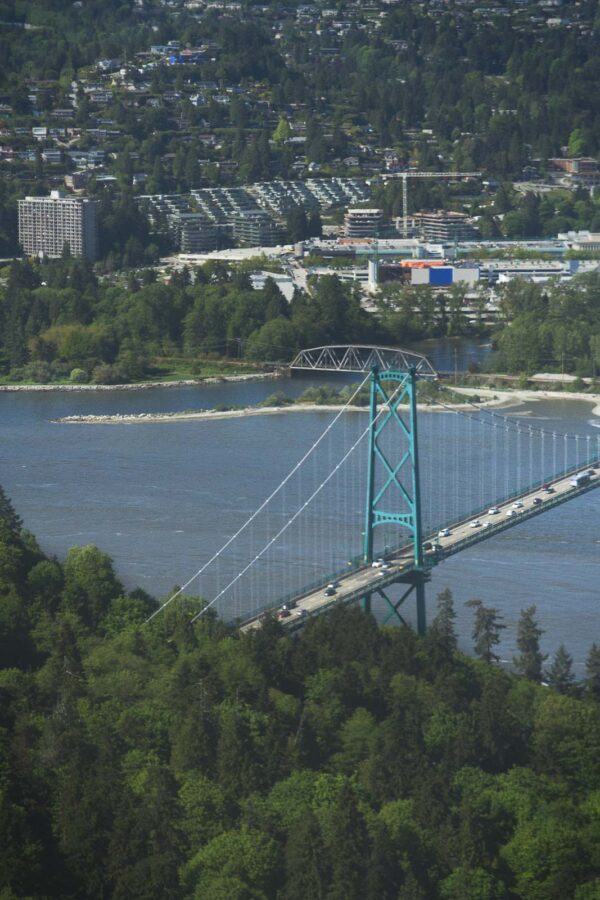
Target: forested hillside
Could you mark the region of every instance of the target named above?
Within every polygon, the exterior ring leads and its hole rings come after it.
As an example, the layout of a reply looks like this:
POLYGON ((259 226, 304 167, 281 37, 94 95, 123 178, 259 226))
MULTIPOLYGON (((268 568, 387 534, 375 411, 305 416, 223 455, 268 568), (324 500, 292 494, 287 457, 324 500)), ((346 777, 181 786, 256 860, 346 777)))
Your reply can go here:
MULTIPOLYGON (((0 5, 0 160, 4 177, 0 184, 0 254, 17 253, 16 200, 26 194, 43 194, 77 166, 73 151, 101 153, 87 165, 86 192, 100 199, 101 255, 116 269, 156 253, 156 239, 136 217, 135 196, 282 178, 304 178, 307 174, 376 176, 410 167, 432 171, 481 170, 499 196, 496 204, 478 186, 453 185, 427 178, 411 185, 409 211, 451 206, 479 215, 484 237, 552 235, 569 228, 598 228, 599 213, 587 190, 520 197, 506 188, 511 182, 543 179, 552 168, 553 157, 597 157, 600 139, 598 43, 598 8, 595 0, 558 4, 525 0, 480 5, 474 0, 443 3, 343 1, 330 8, 317 4, 189 4, 179 0, 40 2, 36 0, 1 0, 0 5), (131 226, 127 254, 111 207, 125 211, 131 226), (187 62, 177 58, 180 48, 196 52, 187 62), (34 139, 31 128, 49 129, 34 139)), ((399 183, 383 188, 380 181, 376 200, 393 216, 402 212, 399 183)))
MULTIPOLYGON (((358 609, 341 609, 307 627, 300 638, 285 636, 275 621, 244 637, 208 615, 190 629, 185 607, 143 625, 155 603, 140 590, 125 595, 108 558, 94 547, 72 548, 63 564, 46 558, 22 527, 9 501, 0 492, 0 745, 0 892, 3 898, 192 898, 216 900, 449 900, 596 898, 600 896, 600 682, 597 647, 590 655, 587 682, 577 691, 570 678, 556 679, 557 690, 535 684, 540 668, 521 656, 522 678, 456 652, 451 596, 440 596, 440 612, 424 640, 405 628, 380 628, 358 609)), ((522 620, 521 646, 536 635, 522 620)))

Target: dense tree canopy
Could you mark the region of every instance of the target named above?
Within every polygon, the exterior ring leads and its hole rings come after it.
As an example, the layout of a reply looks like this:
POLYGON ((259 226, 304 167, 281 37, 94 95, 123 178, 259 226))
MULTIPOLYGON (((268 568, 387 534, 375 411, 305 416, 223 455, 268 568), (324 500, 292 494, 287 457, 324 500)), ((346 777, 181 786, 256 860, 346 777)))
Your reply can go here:
POLYGON ((440 595, 438 617, 423 640, 406 628, 381 628, 358 608, 339 608, 291 638, 274 619, 245 636, 208 615, 189 628, 190 599, 147 625, 142 624, 156 604, 143 591, 124 593, 108 558, 95 547, 72 548, 64 564, 45 558, 30 535, 23 531, 9 500, 0 493, 0 738, 3 760, 0 797, 0 881, 5 897, 101 896, 288 900, 414 898, 593 898, 597 889, 598 797, 600 790, 600 708, 593 684, 596 647, 592 648, 585 691, 572 683, 567 652, 561 647, 551 670, 557 691, 456 652, 451 593, 440 595))

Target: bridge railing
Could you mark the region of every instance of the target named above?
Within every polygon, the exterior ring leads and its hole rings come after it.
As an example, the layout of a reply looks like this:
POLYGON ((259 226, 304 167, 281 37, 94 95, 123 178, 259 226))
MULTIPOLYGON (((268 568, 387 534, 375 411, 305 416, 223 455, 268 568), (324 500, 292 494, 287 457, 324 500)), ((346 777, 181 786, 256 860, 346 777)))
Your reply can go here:
MULTIPOLYGON (((579 487, 574 487, 570 490, 556 496, 551 495, 540 506, 533 506, 519 511, 517 515, 510 520, 510 525, 532 518, 560 505, 576 496, 583 494, 599 486, 600 481, 594 481, 579 487)), ((454 555, 464 549, 505 530, 509 525, 504 518, 482 530, 478 529, 471 534, 441 552, 439 558, 454 555)))
MULTIPOLYGON (((546 483, 551 483, 579 471, 587 466, 600 464, 600 456, 591 459, 575 467, 570 466, 555 473, 546 480, 537 481, 515 493, 510 493, 471 511, 459 520, 448 521, 425 535, 425 541, 435 541, 438 531, 446 527, 457 528, 480 516, 484 516, 492 505, 498 506, 532 493, 546 483)), ((340 579, 352 572, 365 567, 364 559, 361 553, 350 557, 345 568, 336 570, 318 578, 305 585, 299 590, 291 590, 277 600, 277 604, 266 603, 254 610, 252 614, 239 620, 247 623, 259 618, 265 613, 280 608, 293 600, 298 601, 329 582, 340 579)), ((477 531, 441 553, 440 558, 452 555, 467 547, 506 529, 507 523, 503 518, 496 522, 492 522, 484 531, 477 531)), ((539 506, 529 508, 516 517, 520 521, 530 518, 565 502, 565 493, 555 497, 550 496, 539 506)), ((385 546, 381 552, 382 557, 387 558, 411 547, 409 542, 405 541, 391 546, 385 546)), ((566 493, 568 499, 583 493, 599 485, 597 480, 589 484, 574 488, 566 493)), ((424 569, 429 570, 439 561, 434 555, 424 558, 424 569)), ((412 560, 407 562, 409 569, 412 560)))
MULTIPOLYGON (((576 466, 569 466, 542 480, 537 480, 525 487, 519 489, 517 493, 511 492, 485 504, 481 507, 477 507, 467 513, 459 520, 447 521, 431 532, 424 540, 428 540, 436 536, 438 531, 446 527, 457 526, 464 524, 475 518, 486 515, 491 506, 500 506, 511 500, 516 500, 537 490, 541 490, 544 484, 550 484, 569 475, 574 474, 587 467, 600 464, 600 456, 596 456, 576 466)), ((549 508, 547 501, 544 508, 549 508)), ((569 497, 574 495, 569 492, 569 497)))
POLYGON ((240 619, 246 623, 258 618, 266 612, 272 611, 285 605, 289 602, 293 600, 297 601, 310 594, 320 587, 330 582, 340 579, 352 572, 356 571, 365 565, 361 553, 350 558, 345 568, 336 570, 318 578, 302 586, 301 590, 292 590, 278 598, 275 605, 268 602, 254 609, 251 615, 240 619))

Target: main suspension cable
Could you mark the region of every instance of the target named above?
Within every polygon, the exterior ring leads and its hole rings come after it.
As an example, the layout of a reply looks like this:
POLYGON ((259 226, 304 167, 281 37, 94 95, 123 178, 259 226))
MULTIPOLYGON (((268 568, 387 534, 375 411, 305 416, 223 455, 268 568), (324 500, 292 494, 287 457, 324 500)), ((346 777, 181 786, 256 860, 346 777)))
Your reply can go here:
POLYGON ((243 524, 200 568, 196 573, 187 580, 185 584, 177 589, 166 601, 145 620, 145 624, 151 621, 187 589, 192 583, 197 578, 216 560, 222 555, 225 551, 265 508, 275 496, 279 493, 298 470, 317 448, 347 409, 354 401, 368 380, 371 375, 367 375, 327 427, 280 483, 247 520, 243 524))
MULTIPOLYGON (((321 491, 339 470, 356 448, 371 430, 372 423, 371 421, 336 465, 306 500, 280 529, 246 565, 224 588, 190 620, 190 624, 194 623, 224 595, 270 548, 285 532, 318 495, 321 491)), ((391 403, 404 385, 400 384, 394 391, 385 404, 381 406, 375 417, 374 422, 386 411, 390 408, 391 403)))

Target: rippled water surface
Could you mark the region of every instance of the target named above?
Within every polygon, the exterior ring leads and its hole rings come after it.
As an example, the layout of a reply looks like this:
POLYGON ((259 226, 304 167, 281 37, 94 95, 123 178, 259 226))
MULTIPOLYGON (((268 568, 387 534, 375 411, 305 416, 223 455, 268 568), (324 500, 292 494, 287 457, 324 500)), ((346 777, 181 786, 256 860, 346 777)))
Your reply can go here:
MULTIPOLYGON (((0 481, 45 551, 62 557, 70 546, 94 543, 113 556, 118 574, 128 587, 139 585, 157 596, 186 581, 258 506, 322 432, 332 416, 323 412, 207 421, 105 426, 55 425, 52 420, 63 415, 172 411, 257 402, 278 389, 295 396, 315 381, 306 378, 280 382, 260 382, 125 392, 0 394, 0 481)), ((462 602, 476 596, 501 609, 507 626, 502 652, 506 659, 514 654, 516 623, 521 607, 535 603, 549 653, 563 640, 581 667, 591 641, 600 642, 600 491, 594 491, 446 561, 436 569, 428 593, 431 613, 436 592, 449 585, 455 593, 463 645, 469 646, 471 619, 462 602)), ((274 597, 325 572, 340 568, 340 560, 360 551, 363 510, 363 458, 358 449, 354 475, 342 474, 284 537, 279 557, 275 547, 259 583, 246 588, 237 583, 231 593, 239 607, 257 600, 256 591, 274 597)), ((421 446, 432 451, 422 465, 426 514, 434 524, 444 512, 448 518, 467 491, 487 502, 492 483, 486 478, 485 454, 501 447, 502 433, 479 428, 448 413, 421 416, 421 446), (442 451, 450 433, 462 428, 474 455, 471 469, 454 449, 439 466, 430 454, 442 451), (463 473, 451 484, 454 464, 463 473)), ((211 597, 231 574, 242 570, 247 560, 284 521, 310 483, 307 474, 256 527, 243 548, 225 557, 209 580, 192 587, 211 597)), ((521 410, 524 422, 549 432, 576 432, 595 441, 600 420, 592 418, 590 404, 564 400, 536 402, 521 410)), ((323 459, 313 467, 314 484, 364 430, 365 415, 345 416, 339 433, 323 445, 323 459)), ((525 445, 519 458, 523 479, 536 464, 525 445)), ((494 471, 496 482, 514 477, 515 472, 494 471)), ((547 437, 544 451, 547 455, 552 443, 547 437)))

